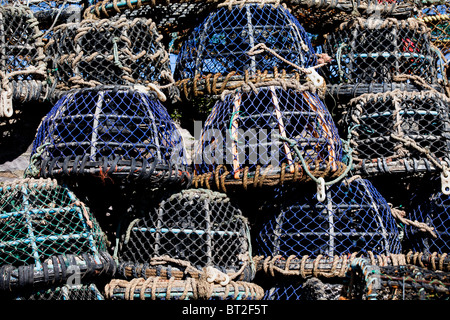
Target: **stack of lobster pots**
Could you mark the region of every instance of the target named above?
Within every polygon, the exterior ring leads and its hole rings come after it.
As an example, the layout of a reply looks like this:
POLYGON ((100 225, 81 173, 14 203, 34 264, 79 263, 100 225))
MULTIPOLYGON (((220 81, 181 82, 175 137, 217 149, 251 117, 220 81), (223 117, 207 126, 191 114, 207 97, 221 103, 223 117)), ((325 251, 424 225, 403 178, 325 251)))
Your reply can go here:
MULTIPOLYGON (((3 0, 0 9, 0 130, 0 148, 11 148, 20 135, 17 126, 33 103, 36 126, 28 125, 32 138, 23 178, 0 183, 0 296, 5 299, 38 300, 283 300, 398 299, 398 293, 384 279, 406 275, 431 285, 417 294, 407 281, 408 299, 448 298, 450 291, 442 275, 424 270, 430 263, 442 271, 450 265, 445 255, 449 248, 450 142, 449 101, 445 56, 423 18, 413 18, 415 3, 376 0, 365 3, 346 1, 263 0, 185 1, 111 0, 19 2, 3 0), (374 287, 369 270, 381 270, 382 287, 374 287)), ((11 150, 1 150, 10 159, 11 150)))

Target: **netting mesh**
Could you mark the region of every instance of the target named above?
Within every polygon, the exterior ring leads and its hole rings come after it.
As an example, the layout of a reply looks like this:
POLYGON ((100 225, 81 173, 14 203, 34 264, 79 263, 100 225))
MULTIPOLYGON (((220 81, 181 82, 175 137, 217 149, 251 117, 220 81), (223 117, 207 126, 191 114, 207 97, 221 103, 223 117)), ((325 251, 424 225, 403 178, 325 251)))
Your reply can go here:
POLYGON ((328 0, 310 0, 306 1, 300 0, 289 0, 284 2, 286 2, 293 15, 298 19, 307 32, 319 34, 324 34, 332 31, 342 23, 353 19, 355 14, 366 17, 374 14, 378 14, 385 16, 393 17, 400 19, 411 17, 414 11, 414 7, 410 1, 398 0, 368 0, 358 1, 342 0, 338 1, 328 0))
POLYGON ((450 274, 447 272, 429 270, 418 266, 408 264, 404 265, 376 267, 363 261, 358 261, 358 264, 353 264, 348 276, 347 282, 344 286, 344 292, 343 296, 348 299, 361 300, 448 300, 450 295, 449 278, 450 274))
POLYGON ((73 193, 65 187, 58 185, 56 181, 40 179, 21 179, 0 186, 0 264, 10 264, 16 266, 34 264, 38 267, 48 258, 55 255, 64 254, 78 254, 87 253, 94 254, 101 250, 106 250, 106 245, 102 231, 95 219, 83 203, 79 201, 73 193))
POLYGON ((346 167, 342 160, 343 155, 341 141, 331 116, 318 96, 307 91, 270 87, 259 89, 257 93, 253 91, 240 91, 226 96, 224 100, 216 103, 204 125, 194 157, 195 170, 194 185, 219 188, 224 191, 231 186, 254 186, 273 185, 289 181, 304 181, 310 179, 305 172, 305 168, 315 176, 336 177, 343 173, 346 167))
POLYGON ((401 247, 397 227, 388 205, 383 197, 372 185, 369 181, 357 177, 357 178, 327 187, 326 196, 324 202, 319 202, 315 193, 310 190, 282 190, 277 193, 277 201, 267 209, 271 213, 263 223, 256 238, 256 253, 265 256, 272 256, 281 255, 286 256, 294 255, 299 256, 303 255, 318 256, 319 254, 331 257, 337 255, 371 251, 376 254, 400 253, 401 247))
POLYGON ((430 39, 433 44, 441 50, 444 55, 448 55, 450 52, 449 42, 450 38, 450 30, 449 17, 450 9, 448 3, 441 3, 438 4, 427 6, 421 10, 421 11, 418 15, 418 19, 423 21, 431 30, 431 37, 430 39))
POLYGON ((301 71, 291 64, 301 67, 312 67, 316 61, 315 54, 307 35, 303 28, 293 16, 282 6, 251 4, 246 4, 242 6, 220 7, 208 16, 204 22, 195 28, 183 45, 178 56, 174 78, 187 97, 191 89, 194 96, 204 93, 217 94, 228 88, 232 89, 244 83, 265 81, 275 78, 287 77, 298 78, 301 71))
MULTIPOLYGON (((34 13, 42 11, 48 11, 57 9, 66 8, 69 6, 82 6, 85 1, 83 0, 36 0, 1 0, 0 5, 22 6, 26 6, 30 8, 34 13)), ((86 2, 91 2, 94 0, 89 0, 86 2)))
MULTIPOLYGON (((155 24, 151 19, 137 18, 133 20, 118 16, 110 19, 94 20, 83 20, 78 23, 68 23, 55 27, 50 41, 46 44, 45 49, 52 78, 55 83, 56 94, 75 88, 93 87, 101 85, 139 85, 151 89, 164 87, 164 91, 172 98, 175 94, 170 66, 169 56, 161 41, 162 37, 157 30, 155 24)), ((162 100, 166 99, 165 94, 161 91, 158 97, 162 100)))
POLYGON ((161 102, 152 95, 133 90, 116 88, 112 89, 105 88, 104 90, 86 89, 72 92, 62 97, 43 120, 39 128, 33 145, 32 158, 37 171, 33 174, 45 177, 54 177, 60 175, 75 175, 86 174, 98 176, 107 176, 119 179, 149 181, 156 186, 163 183, 174 183, 185 184, 190 182, 190 175, 187 167, 182 138, 161 102))
POLYGON ((381 19, 377 18, 356 18, 339 26, 334 32, 329 34, 324 46, 324 51, 331 56, 332 60, 323 70, 326 76, 327 84, 336 86, 337 94, 349 94, 357 88, 364 87, 366 92, 371 92, 373 84, 411 83, 411 85, 421 84, 427 86, 432 86, 438 90, 442 90, 437 74, 443 75, 443 70, 438 69, 438 65, 443 66, 439 61, 439 53, 432 47, 430 39, 430 31, 424 23, 413 18, 398 20, 394 18, 381 19))
POLYGON ((424 223, 433 228, 433 235, 429 232, 425 232, 413 227, 406 227, 406 232, 405 234, 413 250, 417 252, 434 253, 448 253, 450 250, 450 197, 441 192, 437 192, 430 195, 427 200, 413 208, 408 219, 424 223))
MULTIPOLYGON (((201 21, 208 15, 210 11, 216 4, 212 2, 206 3, 202 1, 191 1, 187 2, 181 1, 152 1, 148 0, 138 1, 113 1, 94 1, 94 5, 90 6, 84 13, 84 18, 107 18, 118 14, 126 16, 130 18, 143 17, 151 17, 155 22, 158 29, 161 33, 174 35, 172 51, 178 52, 189 31, 195 26, 194 22, 201 21)), ((168 39, 163 39, 168 46, 168 39)))
POLYGON ((46 72, 46 65, 44 61, 42 34, 38 26, 38 22, 34 17, 32 12, 29 8, 22 6, 0 6, 0 31, 2 35, 0 38, 0 77, 2 90, 0 104, 0 116, 11 117, 13 113, 13 101, 21 101, 39 99, 42 87, 42 81, 45 80, 46 72))
POLYGON ((177 260, 186 261, 193 267, 201 271, 203 267, 212 266, 226 273, 244 272, 244 268, 248 268, 251 260, 249 226, 241 212, 230 200, 225 194, 203 189, 189 189, 170 195, 164 196, 157 205, 141 208, 136 216, 130 217, 121 223, 120 244, 117 253, 119 261, 145 264, 149 263, 152 258, 166 256, 170 258, 165 265, 182 266, 177 260))
POLYGON ((408 174, 439 170, 443 163, 450 161, 448 154, 450 150, 449 138, 450 123, 448 115, 448 105, 450 101, 445 95, 431 91, 409 92, 396 90, 390 92, 374 94, 365 94, 351 100, 345 113, 344 120, 344 127, 350 131, 351 137, 350 142, 353 149, 353 159, 356 171, 361 174, 368 175, 395 173, 408 174))
POLYGON ((343 285, 339 283, 332 283, 324 282, 316 277, 312 277, 304 281, 283 281, 266 290, 263 300, 300 300, 307 301, 330 300, 338 300, 340 296, 343 285))
POLYGON ((89 301, 98 300, 106 300, 102 294, 95 284, 81 284, 79 285, 50 286, 42 289, 34 289, 24 291, 14 292, 13 294, 9 294, 8 297, 12 297, 13 300, 76 300, 74 301, 82 300, 89 301))

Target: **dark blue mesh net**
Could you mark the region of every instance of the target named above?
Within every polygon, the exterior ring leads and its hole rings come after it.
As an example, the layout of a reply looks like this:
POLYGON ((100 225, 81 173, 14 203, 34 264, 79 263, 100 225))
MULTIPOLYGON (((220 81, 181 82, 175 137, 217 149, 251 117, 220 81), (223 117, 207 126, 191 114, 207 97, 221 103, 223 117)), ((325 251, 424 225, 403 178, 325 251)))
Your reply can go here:
POLYGON ((389 206, 381 195, 372 185, 369 181, 358 178, 349 183, 343 182, 339 184, 335 184, 327 188, 325 201, 321 202, 317 200, 315 192, 308 190, 279 190, 274 204, 268 208, 268 218, 263 223, 256 240, 256 251, 265 256, 281 255, 286 257, 292 255, 301 256, 305 255, 316 256, 320 255, 331 256, 358 252, 363 253, 371 250, 374 254, 400 253, 401 247, 398 230, 389 206))
POLYGON ((260 88, 257 92, 238 91, 225 97, 224 101, 217 101, 204 125, 194 159, 195 167, 195 184, 206 185, 214 183, 222 189, 235 184, 260 186, 286 181, 300 181, 309 179, 298 155, 291 143, 297 146, 308 170, 316 176, 339 176, 346 167, 342 162, 342 144, 330 114, 318 96, 307 91, 285 90, 279 87, 260 88))
POLYGON ((112 177, 150 181, 156 184, 164 182, 179 183, 188 183, 190 178, 189 170, 186 164, 185 153, 182 138, 163 105, 152 95, 129 89, 113 89, 97 90, 87 89, 70 93, 61 98, 41 123, 33 144, 32 155, 33 164, 39 171, 40 176, 49 176, 87 174, 107 174, 112 177))
POLYGON ((448 253, 450 249, 450 197, 441 192, 437 192, 430 195, 427 200, 418 205, 412 210, 408 219, 424 223, 433 228, 434 236, 428 232, 419 230, 418 228, 411 226, 406 226, 406 231, 405 235, 413 250, 413 251, 431 253, 448 253))
POLYGON ((273 78, 275 72, 286 72, 292 76, 300 71, 284 61, 286 60, 300 67, 310 67, 315 65, 316 60, 312 46, 304 29, 285 7, 268 4, 261 6, 255 3, 242 6, 221 7, 209 15, 202 24, 195 28, 180 50, 174 75, 175 81, 195 81, 195 90, 204 90, 210 93, 221 91, 226 87, 236 86, 235 80, 256 81, 259 72, 266 72, 273 78), (279 55, 281 59, 267 50, 253 55, 248 54, 257 44, 262 44, 279 55), (211 82, 201 89, 197 82, 206 80, 211 82), (214 74, 217 78, 211 77, 214 74))

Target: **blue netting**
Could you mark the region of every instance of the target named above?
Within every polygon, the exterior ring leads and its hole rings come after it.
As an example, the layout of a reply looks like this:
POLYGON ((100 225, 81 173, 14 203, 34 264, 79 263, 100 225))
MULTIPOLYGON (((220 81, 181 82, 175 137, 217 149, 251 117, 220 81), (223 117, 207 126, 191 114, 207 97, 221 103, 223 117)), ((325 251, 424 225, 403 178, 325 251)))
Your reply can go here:
POLYGON ((195 28, 180 50, 174 75, 175 80, 184 88, 188 81, 193 81, 194 95, 203 90, 211 94, 216 94, 227 88, 232 88, 238 86, 235 82, 262 81, 258 77, 259 73, 266 71, 265 78, 274 78, 274 74, 285 72, 292 77, 300 71, 267 50, 252 55, 248 53, 258 45, 264 44, 268 48, 284 59, 300 67, 312 67, 316 62, 314 50, 306 33, 297 20, 283 7, 270 4, 261 5, 255 3, 242 6, 220 7, 206 18, 204 22, 195 28), (199 87, 203 83, 203 88, 199 87))
POLYGON ((297 146, 310 172, 315 176, 338 176, 346 169, 342 161, 342 144, 330 114, 318 96, 307 91, 285 90, 279 87, 260 88, 257 92, 238 91, 225 97, 224 101, 217 101, 204 125, 194 159, 195 171, 194 184, 203 186, 215 183, 220 190, 235 184, 258 186, 281 183, 287 181, 303 181, 310 179, 305 172, 302 162, 293 146, 297 146))
POLYGON ((9 264, 16 266, 35 264, 36 268, 41 268, 45 260, 57 255, 68 254, 74 254, 79 255, 84 253, 95 254, 106 250, 106 243, 103 232, 95 219, 84 204, 67 188, 59 185, 55 182, 42 179, 22 179, 0 186, 0 265, 9 264))
POLYGON ((260 255, 269 256, 281 255, 286 257, 292 255, 301 256, 305 255, 316 256, 320 254, 330 256, 359 252, 371 251, 376 254, 400 253, 401 247, 398 230, 389 206, 381 195, 372 185, 369 181, 358 178, 348 183, 335 184, 327 188, 325 201, 321 202, 317 200, 315 192, 308 190, 280 190, 273 205, 268 208, 270 216, 263 224, 256 239, 256 250, 260 255))
POLYGON ((108 89, 102 90, 87 89, 76 91, 63 96, 43 120, 38 130, 32 149, 32 164, 38 171, 34 174, 45 177, 54 177, 62 174, 72 176, 86 174, 115 177, 131 180, 135 179, 149 181, 155 185, 168 182, 173 183, 189 183, 190 175, 186 162, 182 138, 163 105, 152 95, 129 89, 108 89))
POLYGON ((435 237, 428 232, 421 231, 416 227, 410 226, 406 226, 406 232, 405 234, 414 252, 439 253, 446 253, 450 252, 450 197, 441 192, 437 192, 430 195, 428 199, 415 207, 407 218, 413 221, 417 220, 419 222, 425 223, 429 226, 432 227, 436 237, 435 237))

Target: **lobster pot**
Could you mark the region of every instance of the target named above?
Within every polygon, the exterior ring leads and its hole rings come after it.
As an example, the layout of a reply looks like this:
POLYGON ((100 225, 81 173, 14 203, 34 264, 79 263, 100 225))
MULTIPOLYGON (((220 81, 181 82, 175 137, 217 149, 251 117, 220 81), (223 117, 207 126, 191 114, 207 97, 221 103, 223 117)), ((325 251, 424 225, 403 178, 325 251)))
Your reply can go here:
POLYGON ((240 281, 232 282, 223 285, 212 282, 211 283, 205 280, 196 280, 192 277, 185 280, 168 279, 161 279, 158 277, 150 277, 146 279, 142 278, 137 278, 130 281, 114 279, 105 286, 105 296, 107 300, 190 300, 261 300, 264 295, 264 290, 259 286, 253 283, 240 281))
POLYGON ((156 24, 158 29, 164 37, 163 41, 169 48, 171 53, 177 53, 189 32, 195 27, 194 21, 202 21, 209 14, 211 10, 217 6, 217 2, 207 2, 202 0, 198 0, 186 2, 180 1, 163 1, 159 0, 155 1, 135 1, 93 0, 94 4, 87 8, 83 17, 106 18, 110 18, 115 15, 122 15, 132 19, 138 17, 151 17, 156 24))
POLYGON ((103 233, 96 221, 84 204, 68 189, 59 185, 54 180, 34 179, 23 179, 14 181, 9 184, 4 183, 0 188, 0 265, 6 265, 21 266, 34 264, 36 268, 41 268, 45 260, 53 256, 64 254, 96 254, 100 251, 107 251, 103 233))
POLYGON ((79 300, 86 301, 105 300, 103 295, 98 288, 94 283, 86 284, 67 285, 61 286, 51 286, 46 288, 38 289, 32 289, 24 290, 7 295, 11 300, 79 300))
POLYGON ((338 300, 341 294, 342 284, 338 283, 325 283, 313 276, 305 281, 282 281, 276 284, 265 292, 264 298, 261 300, 300 300, 307 301, 330 300, 338 300))
POLYGON ((449 18, 450 8, 448 3, 442 3, 424 7, 418 15, 418 19, 424 22, 431 31, 431 37, 430 39, 433 44, 440 49, 447 59, 450 52, 449 39, 450 41, 450 29, 449 18))
POLYGON ((173 267, 173 271, 182 266, 174 260, 183 261, 200 271, 205 267, 214 267, 225 273, 233 274, 239 272, 247 279, 252 279, 253 275, 251 271, 250 237, 248 224, 241 212, 230 200, 225 194, 208 190, 196 189, 188 189, 162 198, 157 205, 141 209, 143 214, 132 219, 128 223, 123 221, 118 252, 118 260, 138 264, 147 263, 153 258, 166 256, 172 258, 163 265, 167 268, 173 267))
POLYGON ((344 254, 371 252, 378 254, 400 253, 401 245, 398 238, 399 234, 389 206, 384 199, 369 181, 359 178, 326 187, 325 198, 322 203, 317 199, 316 194, 307 190, 279 191, 279 205, 268 208, 271 215, 263 222, 256 240, 256 250, 259 255, 270 256, 282 255, 286 257, 292 255, 300 256, 307 255, 314 257, 321 255, 331 257, 344 254))
POLYGON ((437 66, 440 54, 433 49, 430 37, 430 29, 422 22, 413 18, 398 20, 394 18, 381 19, 373 18, 358 18, 342 23, 336 30, 328 35, 323 50, 332 57, 332 61, 324 68, 325 78, 331 94, 339 97, 354 96, 366 93, 377 93, 397 89, 408 91, 419 90, 417 84, 428 85, 442 91, 438 78, 438 71, 437 66))
POLYGON ((300 22, 304 27, 306 31, 316 34, 325 34, 332 31, 342 23, 353 19, 355 15, 355 11, 362 16, 369 16, 373 14, 378 13, 384 16, 394 17, 400 19, 410 17, 415 7, 412 1, 398 0, 369 0, 353 2, 350 0, 341 0, 337 2, 332 0, 310 0, 307 4, 302 1, 296 0, 288 0, 287 3, 292 13, 300 22))
POLYGON ((0 117, 11 117, 13 114, 13 104, 20 102, 40 100, 44 90, 47 66, 44 60, 44 55, 42 37, 42 32, 39 30, 38 21, 34 18, 33 13, 30 9, 24 6, 8 6, 0 6, 0 80, 2 81, 0 105, 0 117))
POLYGON ((198 147, 194 152, 195 176, 193 182, 195 186, 215 188, 225 191, 230 187, 254 187, 271 186, 288 182, 306 181, 310 179, 305 170, 317 176, 334 177, 341 175, 347 167, 342 161, 342 145, 334 123, 329 112, 318 96, 306 90, 285 89, 278 87, 261 87, 257 92, 241 90, 227 96, 215 104, 203 127, 198 147))
POLYGON ((350 131, 351 137, 350 143, 353 149, 353 159, 356 172, 365 175, 374 175, 395 173, 405 175, 428 172, 439 170, 444 162, 449 163, 448 155, 450 150, 449 132, 450 128, 448 105, 450 101, 446 96, 434 91, 407 92, 397 90, 391 92, 372 94, 365 94, 350 101, 344 120, 346 128, 350 131))
POLYGON ((412 210, 408 219, 424 223, 433 229, 433 235, 429 232, 407 225, 405 234, 414 252, 439 253, 446 253, 450 252, 450 197, 441 192, 437 192, 430 195, 429 199, 418 205, 412 210))
POLYGON ((194 29, 183 45, 178 56, 174 77, 181 92, 188 98, 204 95, 212 96, 220 94, 226 89, 233 89, 248 83, 258 83, 270 80, 292 78, 298 80, 303 73, 293 65, 306 68, 315 65, 316 61, 315 54, 308 37, 303 28, 284 6, 269 4, 249 3, 242 5, 219 5, 218 9, 210 14, 201 24, 194 29))
POLYGON ((348 283, 345 287, 346 295, 345 299, 356 300, 448 300, 450 293, 449 279, 450 273, 446 272, 429 270, 415 265, 408 264, 404 265, 376 267, 366 264, 361 264, 358 266, 352 266, 349 272, 348 279, 348 283))
MULTIPOLYGON (((55 84, 55 99, 59 98, 70 89, 77 88, 90 88, 103 85, 114 85, 139 86, 148 90, 168 85, 173 84, 168 53, 161 42, 162 37, 158 32, 152 19, 138 18, 132 20, 118 16, 110 19, 93 20, 85 19, 78 23, 66 23, 54 28, 52 38, 44 47, 49 60, 49 68, 52 72, 51 77, 55 84)), ((173 92, 168 92, 169 88, 165 93, 158 90, 160 100, 165 101, 167 93, 171 97, 173 92)))
POLYGON ((145 181, 155 186, 165 183, 182 184, 188 183, 190 178, 186 161, 182 138, 161 102, 152 94, 126 88, 117 88, 75 90, 62 97, 42 121, 39 127, 33 144, 32 155, 37 175, 44 177, 77 176, 81 175, 108 176, 114 180, 145 181))

